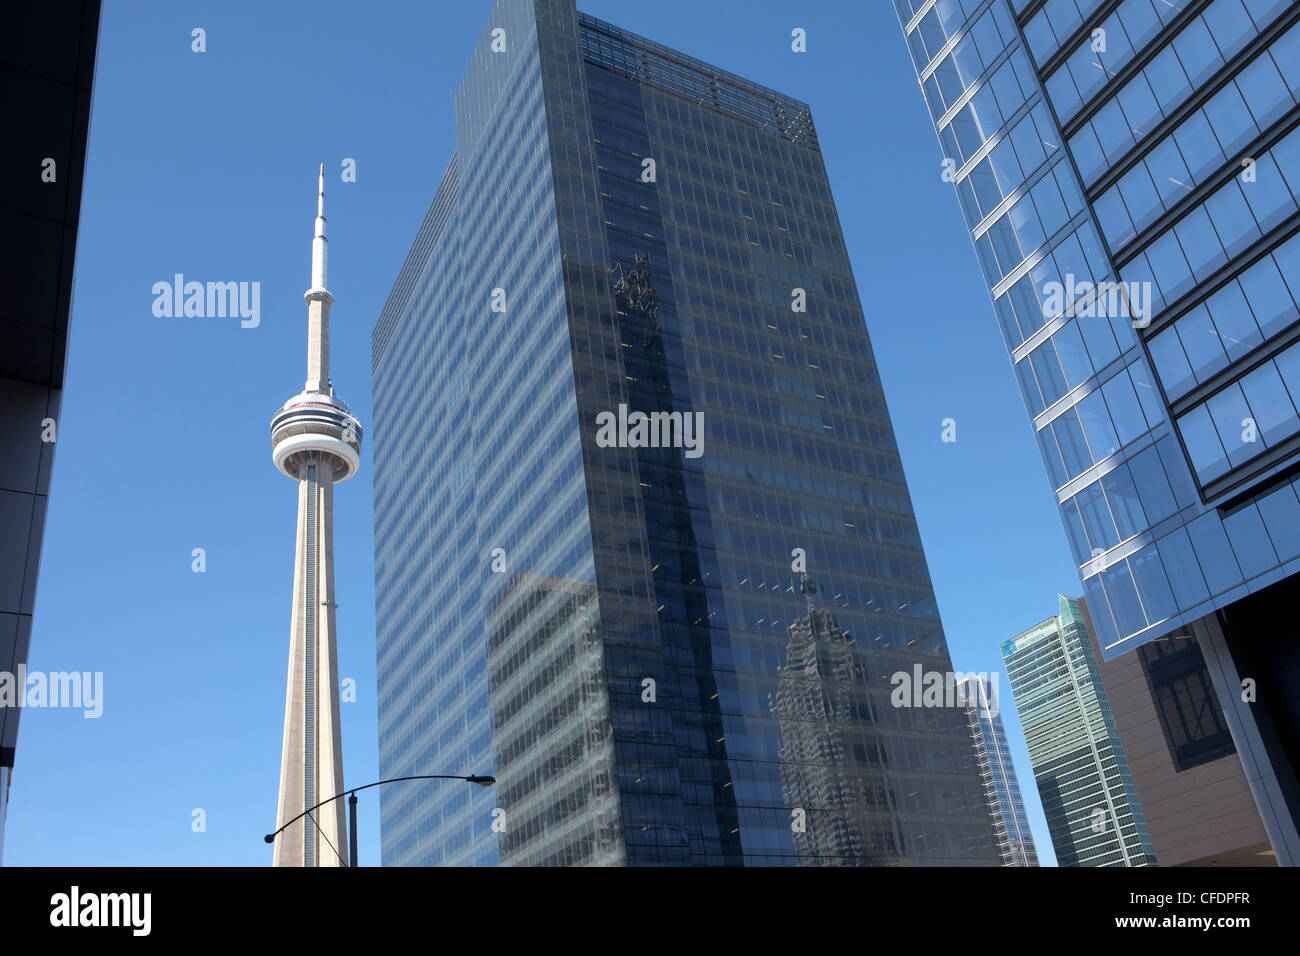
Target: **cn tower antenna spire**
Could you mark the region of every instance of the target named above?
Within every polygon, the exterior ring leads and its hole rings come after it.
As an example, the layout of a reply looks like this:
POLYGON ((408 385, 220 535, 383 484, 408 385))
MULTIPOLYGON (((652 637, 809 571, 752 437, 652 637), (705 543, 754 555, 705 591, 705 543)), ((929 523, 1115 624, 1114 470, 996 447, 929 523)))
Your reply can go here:
POLYGON ((318 189, 318 209, 312 246, 312 284, 304 296, 309 308, 308 355, 308 375, 306 391, 311 392, 333 393, 329 375, 329 312, 334 300, 326 285, 328 252, 324 211, 324 163, 319 166, 318 189))
POLYGON ((324 213, 324 164, 320 164, 318 186, 318 207, 313 241, 312 270, 312 288, 308 294, 308 302, 312 292, 326 291, 327 253, 326 224, 324 213))

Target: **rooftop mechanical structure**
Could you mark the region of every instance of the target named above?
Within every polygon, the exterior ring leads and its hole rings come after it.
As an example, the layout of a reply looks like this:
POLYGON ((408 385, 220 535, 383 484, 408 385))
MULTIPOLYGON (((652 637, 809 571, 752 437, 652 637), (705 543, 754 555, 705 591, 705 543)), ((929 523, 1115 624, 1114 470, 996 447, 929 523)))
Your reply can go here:
MULTIPOLYGON (((343 401, 335 396, 328 372, 329 312, 334 300, 326 286, 327 248, 324 212, 324 165, 320 169, 317 215, 312 250, 312 284, 305 294, 309 312, 308 377, 303 391, 287 401, 270 423, 275 467, 299 484, 298 515, 290 646, 277 827, 343 789, 332 533, 333 486, 357 473, 361 446, 361 426, 343 401)), ((274 866, 348 866, 343 801, 337 800, 286 829, 275 841, 274 866)))

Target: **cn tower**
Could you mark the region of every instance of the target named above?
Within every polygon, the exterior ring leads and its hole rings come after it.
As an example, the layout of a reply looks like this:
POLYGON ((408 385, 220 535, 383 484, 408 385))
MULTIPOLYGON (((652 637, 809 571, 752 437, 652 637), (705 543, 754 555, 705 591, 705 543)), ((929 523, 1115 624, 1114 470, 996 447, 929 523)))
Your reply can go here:
MULTIPOLYGON (((312 249, 312 282, 304 297, 308 306, 307 379, 304 390, 286 403, 270 423, 274 463, 282 473, 298 482, 298 512, 290 644, 277 827, 343 789, 332 533, 333 486, 357 473, 362 427, 344 403, 335 397, 328 370, 329 312, 334 299, 326 286, 327 258, 324 209, 324 165, 320 166, 318 205, 312 249)), ((348 866, 343 800, 336 800, 289 827, 275 840, 274 866, 348 866)))

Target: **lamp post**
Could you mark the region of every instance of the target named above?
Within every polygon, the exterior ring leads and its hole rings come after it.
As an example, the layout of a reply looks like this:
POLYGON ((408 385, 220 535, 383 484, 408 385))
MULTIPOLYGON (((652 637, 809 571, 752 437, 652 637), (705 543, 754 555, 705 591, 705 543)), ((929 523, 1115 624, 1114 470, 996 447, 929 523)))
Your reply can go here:
POLYGON ((349 834, 350 866, 357 867, 357 792, 381 785, 412 780, 443 779, 451 779, 460 780, 486 787, 494 785, 496 781, 493 776, 469 775, 414 775, 378 781, 359 787, 348 789, 328 798, 305 810, 272 833, 265 835, 264 839, 267 844, 273 844, 277 836, 284 830, 315 810, 346 795, 349 799, 349 834))

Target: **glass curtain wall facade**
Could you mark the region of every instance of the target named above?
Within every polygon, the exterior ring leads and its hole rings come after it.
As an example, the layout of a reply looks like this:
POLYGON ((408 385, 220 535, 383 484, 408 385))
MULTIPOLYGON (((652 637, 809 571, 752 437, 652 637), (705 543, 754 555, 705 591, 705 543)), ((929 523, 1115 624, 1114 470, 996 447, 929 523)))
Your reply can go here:
POLYGON ((1216 677, 1217 694, 1249 768, 1265 818, 1280 859, 1300 860, 1300 789, 1293 768, 1300 753, 1300 700, 1292 688, 1263 707, 1241 707, 1240 684, 1267 671, 1300 667, 1300 650, 1292 637, 1260 640, 1249 631, 1262 603, 1275 610, 1293 605, 1300 562, 1300 23, 1300 2, 1284 0, 895 0, 895 5, 1020 386, 1106 660, 1170 633, 1195 632, 1216 677))
POLYGON ((381 811, 384 864, 494 864, 929 865, 998 863, 977 769, 960 709, 891 707, 891 673, 952 669, 882 391, 808 105, 577 12, 572 0, 498 0, 456 94, 456 152, 373 333, 377 628, 381 773, 495 773, 495 791, 400 785, 385 790, 381 811), (677 441, 647 441, 634 415, 678 416, 677 441), (613 442, 601 416, 634 419, 613 442))
POLYGON ((959 682, 960 693, 994 825, 999 853, 1004 866, 1039 866, 1038 859, 1000 712, 996 690, 984 677, 974 676, 959 682))
POLYGON ((1156 866, 1154 851, 1092 649, 1082 601, 1059 596, 1060 613, 1002 643, 1003 659, 1059 866, 1156 866))

